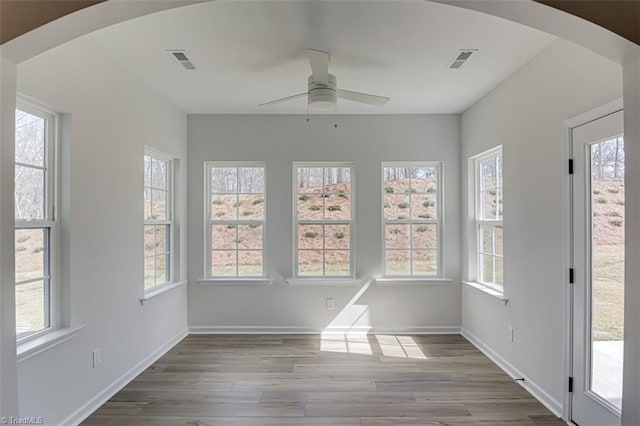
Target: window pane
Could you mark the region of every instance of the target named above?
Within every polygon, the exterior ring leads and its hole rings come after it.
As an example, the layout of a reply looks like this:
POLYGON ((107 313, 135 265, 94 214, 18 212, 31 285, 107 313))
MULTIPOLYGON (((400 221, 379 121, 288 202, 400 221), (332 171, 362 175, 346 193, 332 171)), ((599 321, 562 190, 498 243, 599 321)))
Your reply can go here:
POLYGON ((410 249, 410 241, 409 226, 411 225, 405 224, 394 224, 390 225, 385 225, 385 247, 388 249, 410 249))
POLYGON ((212 276, 237 276, 236 265, 236 251, 212 251, 212 276))
POLYGON ((157 190, 152 190, 151 219, 167 219, 167 194, 165 191, 157 190))
POLYGON ((401 194, 408 193, 409 189, 409 182, 410 168, 394 167, 385 167, 383 172, 384 188, 384 192, 387 194, 401 194))
POLYGON ((350 247, 350 225, 325 225, 325 249, 344 249, 348 250, 350 247))
POLYGON ((239 168, 238 173, 239 187, 238 192, 243 193, 264 193, 264 168, 260 167, 254 167, 252 168, 239 168))
POLYGON ((234 194, 230 195, 216 195, 212 196, 212 204, 211 208, 212 220, 236 220, 239 203, 238 202, 237 195, 234 194))
POLYGON ((323 168, 302 167, 297 169, 297 183, 298 193, 318 193, 322 192, 323 178, 323 168))
POLYGON ((238 200, 238 211, 240 220, 262 220, 264 216, 264 199, 262 195, 239 195, 238 200))
POLYGON ((237 225, 229 224, 231 225, 212 225, 212 249, 217 250, 236 250, 237 225))
POLYGON ((497 189, 493 189, 489 190, 480 192, 481 214, 481 219, 487 220, 498 219, 497 212, 497 189))
POLYGON ((488 159, 481 161, 481 171, 480 169, 481 177, 481 190, 492 189, 497 187, 497 179, 496 160, 496 156, 488 159))
POLYGON ((156 243, 155 241, 156 249, 156 254, 165 253, 169 252, 168 247, 169 225, 157 225, 155 230, 156 236, 156 243))
POLYGON ((490 254, 494 254, 493 247, 493 225, 480 225, 480 249, 483 253, 490 254))
POLYGON ((45 133, 46 125, 45 127, 46 119, 22 111, 16 109, 15 138, 15 162, 22 163, 41 167, 45 167, 45 142, 46 138, 45 133))
POLYGON ((405 220, 409 219, 410 208, 409 197, 408 195, 385 194, 384 199, 384 203, 383 207, 384 213, 384 219, 389 220, 405 220))
POLYGON ((42 219, 46 216, 44 215, 45 203, 45 174, 44 170, 15 165, 15 218, 27 220, 32 219, 42 219))
POLYGON ((263 232, 262 225, 238 225, 238 237, 237 241, 238 245, 238 249, 245 249, 258 250, 262 249, 263 245, 263 232))
POLYGON ((211 167, 211 193, 237 193, 237 169, 233 167, 211 167))
POLYGON ((45 308, 48 304, 44 281, 37 281, 32 283, 24 284, 16 286, 16 330, 18 338, 28 335, 43 329, 49 326, 49 320, 45 316, 45 308))
POLYGON ((350 168, 340 167, 329 167, 325 169, 324 174, 324 178, 325 192, 337 192, 339 191, 348 193, 350 190, 350 168))
POLYGON ((323 217, 323 211, 324 199, 323 194, 299 194, 297 198, 297 216, 298 220, 321 220, 323 217))
POLYGON ((497 200, 497 206, 498 206, 497 210, 498 220, 502 220, 503 217, 504 193, 502 189, 498 189, 496 190, 497 200))
POLYGON ((431 193, 435 194, 437 191, 437 167, 420 167, 412 169, 411 187, 410 191, 413 193, 431 193))
POLYGON ((437 225, 435 224, 423 224, 419 225, 412 225, 412 249, 436 249, 438 244, 437 225))
POLYGON ((323 249, 323 229, 322 225, 298 225, 298 249, 323 249))
POLYGON ((144 155, 144 186, 146 187, 150 187, 151 185, 152 162, 152 157, 148 155, 144 155))
POLYGON ((15 279, 16 283, 27 280, 44 277, 46 275, 45 268, 45 258, 47 251, 45 245, 45 230, 41 229, 15 229, 15 279))
POLYGON ((349 195, 345 193, 339 194, 335 193, 331 194, 325 193, 325 219, 330 220, 348 220, 350 217, 350 199, 349 195))
POLYGON ((385 275, 393 275, 402 276, 411 274, 410 255, 410 250, 387 250, 386 252, 385 275))
POLYGON ((503 227, 502 225, 498 225, 494 227, 495 231, 495 253, 498 255, 502 256, 503 254, 503 227))
POLYGON ((238 251, 238 276, 262 276, 263 274, 262 255, 263 257, 262 251, 238 251))
POLYGON ((413 275, 435 275, 437 272, 437 250, 414 250, 412 259, 413 265, 413 275))
POLYGON ((156 240, 156 227, 153 225, 144 225, 144 257, 150 256, 155 256, 156 240))
POLYGON ((167 161, 157 159, 153 157, 152 162, 152 187, 157 189, 168 190, 168 168, 167 161))
POLYGON ((322 250, 298 250, 298 274, 301 276, 323 276, 323 261, 322 250))
POLYGON ((411 194, 411 219, 416 220, 437 220, 437 198, 435 194, 411 194))
POLYGON ((486 255, 480 254, 479 257, 480 261, 481 277, 481 281, 487 283, 494 283, 493 265, 494 257, 490 255, 486 255))
POLYGON ((502 187, 502 180, 503 175, 502 164, 502 157, 501 155, 496 157, 496 167, 497 181, 497 185, 498 187, 502 187))
POLYGON ((155 285, 163 284, 169 281, 168 260, 168 254, 156 255, 155 268, 155 285))
POLYGON ((503 274, 503 258, 501 257, 496 257, 495 260, 495 283, 500 285, 504 285, 503 274))
POLYGON ((144 189, 144 216, 145 220, 150 219, 151 219, 151 190, 149 189, 144 189))
POLYGON ((155 284, 155 256, 148 256, 150 257, 145 257, 144 262, 144 285, 145 289, 152 288, 155 284))
POLYGON ((348 276, 350 273, 350 252, 347 250, 327 250, 325 253, 325 276, 348 276))

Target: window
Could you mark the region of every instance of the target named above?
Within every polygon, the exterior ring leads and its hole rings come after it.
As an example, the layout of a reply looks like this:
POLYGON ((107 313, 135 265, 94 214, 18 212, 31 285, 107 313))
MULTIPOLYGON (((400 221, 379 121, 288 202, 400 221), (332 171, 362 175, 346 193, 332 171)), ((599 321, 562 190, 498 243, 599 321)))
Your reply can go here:
POLYGON ((144 159, 144 288, 146 292, 173 281, 174 272, 172 267, 174 259, 173 240, 173 161, 168 155, 146 147, 144 159))
POLYGON ((206 188, 207 254, 207 276, 213 278, 259 278, 265 276, 263 246, 265 231, 265 167, 263 163, 221 163, 209 162, 205 164, 206 188))
POLYGON ((474 158, 475 178, 475 224, 477 248, 477 281, 501 291, 504 283, 503 278, 503 198, 502 151, 499 147, 474 158))
POLYGON ((295 188, 294 192, 295 219, 294 224, 295 246, 295 276, 304 278, 345 277, 354 277, 352 241, 353 237, 353 180, 352 165, 348 163, 331 163, 327 164, 311 163, 294 163, 294 176, 295 188))
POLYGON ((384 232, 384 275, 388 277, 442 277, 442 257, 441 253, 442 229, 442 202, 441 163, 383 163, 382 168, 383 178, 382 193, 384 232))
POLYGON ((15 114, 15 263, 16 331, 18 340, 37 334, 55 326, 54 311, 57 307, 55 303, 54 290, 56 225, 54 210, 56 124, 56 114, 34 107, 20 105, 15 114))

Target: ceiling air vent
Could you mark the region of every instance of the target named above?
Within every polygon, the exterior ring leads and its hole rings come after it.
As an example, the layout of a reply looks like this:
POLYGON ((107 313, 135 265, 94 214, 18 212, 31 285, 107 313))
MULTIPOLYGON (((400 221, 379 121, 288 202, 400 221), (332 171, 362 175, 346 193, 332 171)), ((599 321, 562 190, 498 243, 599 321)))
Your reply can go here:
POLYGON ((185 69, 190 70, 195 70, 195 67, 188 58, 184 52, 184 50, 168 50, 168 51, 185 69))
POLYGON ((474 52, 477 52, 477 49, 466 49, 458 51, 458 52, 453 60, 449 63, 448 68, 451 69, 457 69, 461 68, 474 52))

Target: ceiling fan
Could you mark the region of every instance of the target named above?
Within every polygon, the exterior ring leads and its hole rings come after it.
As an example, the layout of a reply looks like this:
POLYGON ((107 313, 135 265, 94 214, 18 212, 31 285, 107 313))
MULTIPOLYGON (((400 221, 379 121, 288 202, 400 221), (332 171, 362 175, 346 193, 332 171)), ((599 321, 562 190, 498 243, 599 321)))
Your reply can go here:
POLYGON ((308 78, 308 88, 305 92, 286 97, 260 104, 259 106, 268 106, 301 98, 306 96, 308 100, 308 105, 310 109, 317 110, 331 110, 336 108, 338 98, 345 99, 370 105, 381 106, 389 102, 391 98, 341 89, 337 88, 337 80, 335 75, 329 73, 329 53, 320 50, 308 49, 307 54, 311 67, 312 73, 308 78))

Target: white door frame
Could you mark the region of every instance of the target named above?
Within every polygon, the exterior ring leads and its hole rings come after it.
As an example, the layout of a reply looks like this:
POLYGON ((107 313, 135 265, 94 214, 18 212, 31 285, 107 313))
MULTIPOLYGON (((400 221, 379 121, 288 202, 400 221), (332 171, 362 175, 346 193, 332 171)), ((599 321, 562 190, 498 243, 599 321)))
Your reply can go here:
POLYGON ((572 133, 574 128, 623 109, 623 99, 619 98, 614 100, 565 121, 562 126, 563 144, 563 155, 565 175, 563 186, 564 242, 565 284, 563 294, 563 403, 562 419, 570 423, 572 410, 572 401, 569 389, 569 378, 572 374, 573 360, 573 286, 569 284, 570 274, 570 269, 574 267, 573 262, 573 251, 572 247, 573 237, 573 192, 571 176, 569 172, 569 161, 572 157, 572 133))

